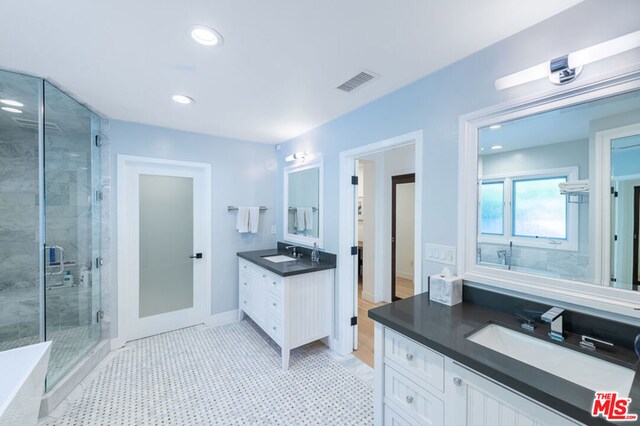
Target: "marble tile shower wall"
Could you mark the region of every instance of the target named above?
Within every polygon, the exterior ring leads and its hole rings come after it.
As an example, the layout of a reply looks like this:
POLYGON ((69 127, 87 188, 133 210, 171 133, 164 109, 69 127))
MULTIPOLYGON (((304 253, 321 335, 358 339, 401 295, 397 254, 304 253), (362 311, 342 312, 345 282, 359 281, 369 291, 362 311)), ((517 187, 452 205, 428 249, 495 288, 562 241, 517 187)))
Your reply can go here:
MULTIPOLYGON (((36 130, 12 126, 3 128, 0 134, 0 342, 15 342, 15 346, 37 341, 39 333, 39 303, 38 190, 38 136, 36 130)), ((82 272, 92 267, 91 239, 99 238, 102 231, 98 228, 92 236, 91 215, 91 176, 76 157, 70 157, 65 149, 56 150, 56 146, 69 145, 69 134, 64 134, 65 142, 57 144, 55 134, 47 140, 49 159, 46 166, 47 223, 47 243, 64 247, 65 268, 71 271, 76 287, 68 288, 56 287, 62 283, 63 275, 47 275, 46 311, 47 332, 65 328, 90 325, 93 318, 91 288, 79 282, 82 272)), ((78 138, 75 151, 88 156, 90 147, 84 136, 78 138)), ((108 207, 102 209, 102 215, 108 215, 108 207)), ((103 183, 109 181, 109 175, 103 177, 103 183)), ((100 274, 107 272, 108 268, 101 268, 100 274)), ((102 170, 108 170, 108 166, 100 165, 102 170)), ((101 223, 108 224, 108 218, 101 223)), ((4 349, 12 346, 4 344, 4 349)))
POLYGON ((0 341, 37 336, 39 331, 38 256, 38 153, 38 139, 37 130, 11 126, 3 128, 0 136, 0 341))
MULTIPOLYGON (((512 266, 522 268, 533 270, 553 276, 575 280, 580 280, 589 281, 589 256, 585 254, 578 252, 545 249, 541 248, 525 247, 518 247, 514 246, 513 251, 512 266)), ((501 260, 498 256, 498 251, 503 250, 509 251, 509 245, 481 243, 479 247, 481 251, 481 259, 482 263, 501 264, 501 260)))

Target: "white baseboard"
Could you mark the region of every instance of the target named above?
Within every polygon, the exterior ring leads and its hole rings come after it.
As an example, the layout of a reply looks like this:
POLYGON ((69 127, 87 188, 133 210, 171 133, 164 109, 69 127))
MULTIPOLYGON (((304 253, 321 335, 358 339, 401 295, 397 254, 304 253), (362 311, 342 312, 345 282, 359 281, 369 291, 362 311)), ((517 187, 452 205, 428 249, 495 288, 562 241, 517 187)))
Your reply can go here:
POLYGON ((396 271, 396 275, 397 277, 413 281, 414 277, 414 274, 412 273, 403 272, 399 271, 396 271))
POLYGON ((239 309, 229 311, 212 315, 205 321, 205 325, 210 326, 215 326, 229 323, 234 322, 239 320, 239 309))
POLYGON ((370 302, 375 303, 374 301, 375 299, 374 294, 373 294, 366 292, 363 291, 361 295, 362 299, 363 299, 370 302))
POLYGON ((116 337, 117 338, 112 338, 110 341, 110 351, 113 351, 123 347, 126 345, 126 341, 122 338, 116 337))

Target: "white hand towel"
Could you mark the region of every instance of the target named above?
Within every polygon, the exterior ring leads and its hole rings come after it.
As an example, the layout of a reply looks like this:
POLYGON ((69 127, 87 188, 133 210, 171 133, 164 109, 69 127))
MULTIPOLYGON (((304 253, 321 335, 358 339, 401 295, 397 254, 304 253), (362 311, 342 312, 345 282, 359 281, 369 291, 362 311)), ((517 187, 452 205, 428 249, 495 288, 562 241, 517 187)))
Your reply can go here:
POLYGON ((306 230, 312 230, 313 228, 313 211, 312 207, 304 207, 302 208, 305 220, 305 226, 306 230))
POLYGON ((304 231, 305 229, 305 217, 303 208, 299 207, 296 209, 295 216, 295 222, 296 230, 300 231, 304 231))
POLYGON ((236 228, 239 233, 245 233, 249 232, 249 207, 238 207, 237 215, 236 228))
POLYGON ((248 208, 249 212, 249 232, 254 233, 258 233, 260 215, 259 217, 259 211, 260 213, 259 207, 255 206, 254 207, 250 207, 248 208))

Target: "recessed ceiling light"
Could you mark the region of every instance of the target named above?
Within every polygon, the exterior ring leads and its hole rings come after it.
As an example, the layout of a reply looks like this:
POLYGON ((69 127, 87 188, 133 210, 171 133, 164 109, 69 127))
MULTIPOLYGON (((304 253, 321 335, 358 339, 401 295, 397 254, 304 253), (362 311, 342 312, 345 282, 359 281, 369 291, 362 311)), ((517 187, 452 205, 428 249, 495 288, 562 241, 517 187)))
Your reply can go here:
POLYGON ((192 98, 185 95, 177 94, 172 96, 172 100, 177 103, 184 104, 191 104, 195 102, 192 98))
POLYGON ((17 113, 19 114, 23 112, 19 109, 10 107, 1 107, 2 110, 13 113, 17 113))
POLYGON ((491 125, 489 128, 489 129, 494 130, 500 129, 502 126, 499 124, 495 124, 497 125, 491 125))
POLYGON ((14 107, 22 107, 25 105, 22 103, 14 100, 8 99, 0 99, 0 103, 14 107))
POLYGON ((501 145, 494 145, 493 147, 492 145, 490 149, 495 150, 501 149, 504 147, 501 145))
POLYGON ((216 31, 212 28, 200 25, 197 25, 192 28, 191 35, 194 40, 198 43, 207 46, 219 46, 223 44, 223 39, 221 35, 216 31))

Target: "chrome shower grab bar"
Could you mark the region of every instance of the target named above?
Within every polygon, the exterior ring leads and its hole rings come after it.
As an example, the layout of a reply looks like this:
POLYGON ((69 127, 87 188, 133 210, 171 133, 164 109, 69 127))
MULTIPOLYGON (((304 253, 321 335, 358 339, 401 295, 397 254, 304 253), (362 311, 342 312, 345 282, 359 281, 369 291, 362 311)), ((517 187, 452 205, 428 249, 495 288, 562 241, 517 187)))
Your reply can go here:
POLYGON ((64 251, 63 247, 59 246, 45 246, 45 250, 49 250, 51 249, 55 250, 59 250, 60 254, 59 265, 60 269, 56 272, 47 272, 47 275, 60 275, 64 273, 64 251))

